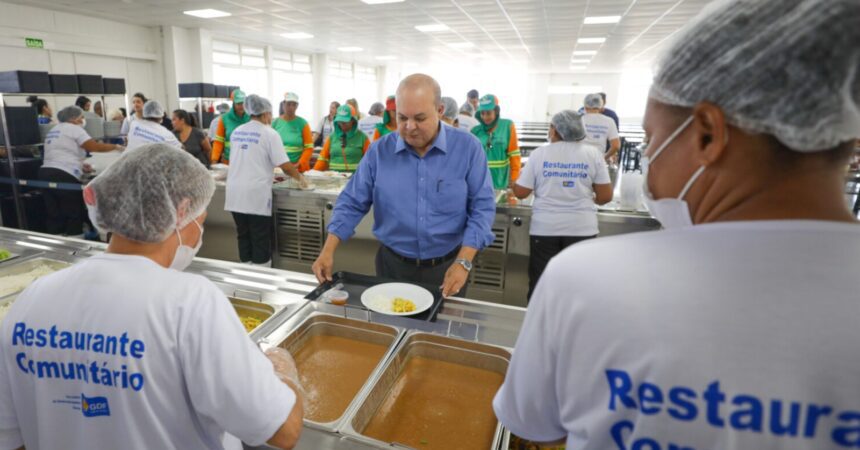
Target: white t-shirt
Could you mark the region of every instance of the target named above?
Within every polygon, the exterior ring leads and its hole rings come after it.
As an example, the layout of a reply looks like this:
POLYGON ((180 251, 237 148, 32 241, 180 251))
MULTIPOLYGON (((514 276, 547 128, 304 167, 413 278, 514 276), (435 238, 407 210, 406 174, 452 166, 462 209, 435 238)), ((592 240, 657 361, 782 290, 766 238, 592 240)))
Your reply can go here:
POLYGON ((157 123, 147 120, 136 120, 132 123, 128 137, 127 150, 131 150, 141 146, 156 143, 164 143, 175 147, 182 150, 182 145, 173 133, 159 123, 157 123))
POLYGON ((0 327, 0 429, 19 429, 24 442, 17 441, 5 433, 0 448, 15 448, 25 442, 28 449, 85 449, 89 448, 158 449, 219 449, 224 431, 256 446, 271 438, 288 417, 296 400, 295 394, 276 377, 271 363, 248 337, 226 296, 205 277, 163 268, 145 257, 110 254, 102 254, 34 282, 19 296, 0 327))
POLYGON ((130 131, 131 124, 139 120, 135 112, 132 110, 131 114, 126 117, 122 124, 120 135, 128 135, 130 131))
POLYGON ((231 145, 230 162, 227 179, 225 207, 225 211, 265 216, 272 216, 272 199, 273 169, 290 161, 284 150, 280 136, 274 129, 256 121, 251 121, 236 128, 231 135, 231 145))
POLYGON ((534 191, 535 200, 533 205, 530 234, 536 236, 595 236, 598 232, 597 209, 593 199, 594 193, 592 184, 609 184, 610 180, 606 164, 602 153, 592 146, 576 142, 565 142, 561 141, 539 147, 530 154, 528 163, 521 172, 516 184, 534 191))
POLYGON ((322 129, 322 141, 325 142, 325 139, 332 133, 333 129, 333 123, 330 119, 328 115, 325 115, 321 120, 318 125, 316 129, 311 131, 319 133, 322 129))
POLYGON ((359 129, 369 137, 373 137, 375 126, 383 121, 383 118, 379 116, 369 115, 358 121, 358 125, 359 129))
POLYGON ((608 142, 619 137, 618 131, 617 127, 612 119, 599 113, 585 113, 582 118, 586 133, 586 142, 590 143, 603 152, 608 148, 608 142))
POLYGON ((221 115, 219 115, 214 118, 213 119, 210 124, 208 137, 210 140, 214 140, 217 132, 217 130, 221 120, 221 115))
POLYGON ((834 222, 778 221, 713 223, 676 230, 637 233, 582 242, 567 249, 551 261, 532 297, 507 376, 493 404, 498 417, 513 433, 527 439, 545 442, 566 438, 568 449, 612 449, 779 450, 856 448, 860 426, 860 326, 860 297, 857 280, 860 273, 860 225, 834 222))
POLYGON ((471 129, 480 124, 477 119, 470 115, 462 114, 458 114, 459 128, 465 129, 467 131, 471 131, 471 129))
POLYGON ((82 168, 87 152, 81 147, 84 143, 92 138, 81 126, 69 123, 60 123, 52 128, 46 135, 45 139, 43 167, 59 169, 79 179, 83 173, 82 168))

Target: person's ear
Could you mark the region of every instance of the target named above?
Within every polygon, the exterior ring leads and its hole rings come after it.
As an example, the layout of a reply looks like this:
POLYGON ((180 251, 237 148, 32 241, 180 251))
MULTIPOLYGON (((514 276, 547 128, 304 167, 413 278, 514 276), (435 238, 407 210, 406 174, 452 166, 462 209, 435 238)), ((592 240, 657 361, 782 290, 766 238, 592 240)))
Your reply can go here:
POLYGON ((693 108, 693 121, 691 125, 692 132, 691 143, 694 147, 695 156, 699 164, 705 166, 713 164, 722 158, 725 154, 729 140, 729 130, 725 115, 719 106, 709 102, 701 102, 693 108))
POLYGON ((440 118, 440 119, 443 117, 445 108, 444 104, 441 104, 437 106, 437 111, 440 118))

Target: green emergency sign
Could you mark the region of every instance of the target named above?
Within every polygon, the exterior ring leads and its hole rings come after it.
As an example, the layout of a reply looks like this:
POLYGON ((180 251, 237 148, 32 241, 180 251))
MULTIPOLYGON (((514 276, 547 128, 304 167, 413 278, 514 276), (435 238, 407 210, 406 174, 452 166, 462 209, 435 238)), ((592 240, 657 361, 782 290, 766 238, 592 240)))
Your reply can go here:
POLYGON ((43 49, 44 47, 44 42, 42 39, 32 38, 25 38, 25 43, 27 48, 34 48, 43 49))

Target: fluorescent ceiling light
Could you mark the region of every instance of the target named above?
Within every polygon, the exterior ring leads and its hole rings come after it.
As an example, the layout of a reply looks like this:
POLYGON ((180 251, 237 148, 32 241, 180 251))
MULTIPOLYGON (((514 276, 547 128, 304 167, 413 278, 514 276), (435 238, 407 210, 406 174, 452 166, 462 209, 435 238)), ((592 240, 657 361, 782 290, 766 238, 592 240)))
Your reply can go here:
POLYGON ((577 41, 578 44, 601 44, 605 42, 607 38, 579 38, 577 41))
POLYGON ((308 39, 313 38, 313 35, 308 33, 300 32, 290 32, 288 33, 282 33, 281 36, 288 39, 299 40, 304 39, 308 39))
POLYGON ((552 85, 548 87, 548 94, 587 94, 596 92, 600 92, 604 89, 602 86, 590 85, 558 85, 552 86, 552 85))
POLYGON ((389 61, 398 59, 397 58, 397 57, 393 55, 385 55, 381 56, 379 56, 375 57, 376 60, 385 61, 389 61))
POLYGON ((577 50, 579 51, 574 51, 572 54, 575 56, 584 56, 593 55, 597 54, 597 51, 593 50, 577 50))
POLYGON ((447 44, 449 48, 460 49, 464 49, 473 48, 474 44, 471 42, 458 42, 456 43, 451 43, 447 44))
POLYGON ((406 0, 360 0, 363 2, 367 4, 373 5, 380 4, 397 3, 405 1, 406 0))
POLYGON ((340 47, 339 46, 338 51, 343 52, 360 52, 364 50, 360 47, 340 47))
POLYGON ((183 11, 184 14, 201 18, 207 18, 205 19, 225 17, 232 15, 230 13, 218 10, 212 9, 200 9, 202 10, 197 10, 183 11))
POLYGON ((590 62, 590 60, 588 59, 571 59, 570 63, 573 64, 581 64, 585 63, 586 64, 590 62))
POLYGON ((414 27, 419 31, 427 33, 432 32, 440 32, 449 30, 450 28, 446 25, 440 23, 431 24, 418 25, 414 27))
POLYGON ((571 65, 570 68, 572 70, 585 70, 586 66, 580 65, 571 65))
POLYGON ((621 16, 594 16, 590 17, 586 17, 583 23, 587 25, 596 24, 612 24, 617 23, 621 20, 621 16))

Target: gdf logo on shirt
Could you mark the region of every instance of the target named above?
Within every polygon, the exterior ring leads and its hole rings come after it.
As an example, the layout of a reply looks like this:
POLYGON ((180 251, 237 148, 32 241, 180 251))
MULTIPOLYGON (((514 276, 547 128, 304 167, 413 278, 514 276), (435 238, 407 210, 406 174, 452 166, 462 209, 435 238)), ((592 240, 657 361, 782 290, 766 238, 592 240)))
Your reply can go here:
POLYGON ((110 411, 108 401, 106 397, 87 397, 81 394, 81 410, 84 417, 89 417, 110 416, 110 411))

